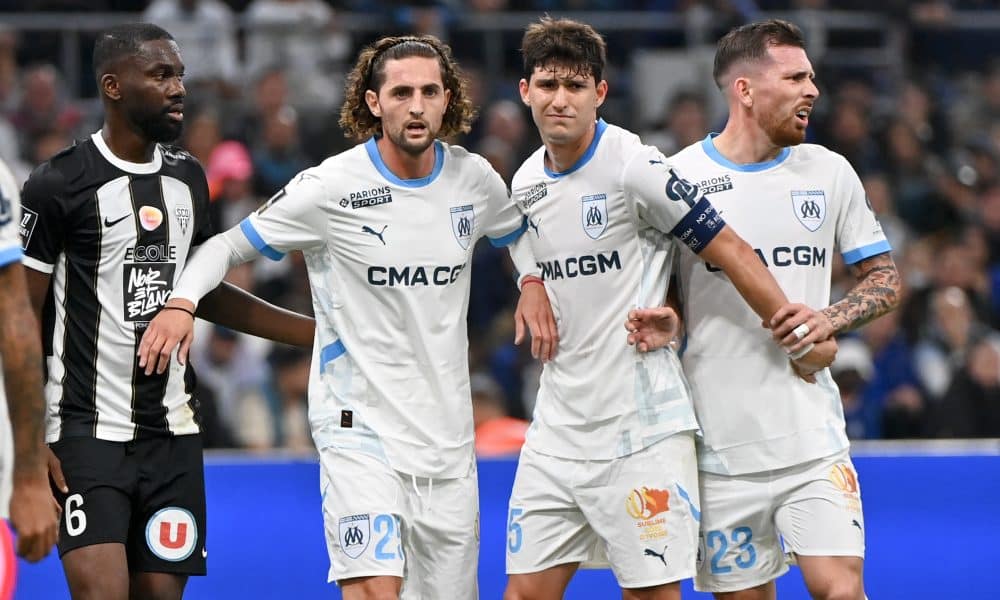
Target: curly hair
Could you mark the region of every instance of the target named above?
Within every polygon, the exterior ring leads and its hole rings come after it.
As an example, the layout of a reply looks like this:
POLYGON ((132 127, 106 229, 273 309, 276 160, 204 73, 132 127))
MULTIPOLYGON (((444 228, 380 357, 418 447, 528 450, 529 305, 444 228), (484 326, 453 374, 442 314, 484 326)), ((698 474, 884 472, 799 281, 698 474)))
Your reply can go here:
POLYGON ((523 60, 524 78, 529 81, 536 67, 562 66, 582 74, 593 76, 596 82, 600 82, 606 65, 606 42, 590 25, 569 19, 554 19, 545 15, 539 21, 528 26, 523 35, 521 49, 523 60))
POLYGON ((341 109, 339 123, 347 137, 361 140, 381 133, 381 119, 372 115, 365 99, 366 90, 378 91, 385 82, 385 63, 390 60, 397 60, 412 57, 436 58, 440 64, 443 86, 452 93, 443 118, 439 137, 447 138, 456 134, 468 132, 476 115, 476 110, 469 99, 468 82, 452 55, 450 47, 432 35, 384 37, 367 47, 359 54, 356 64, 348 76, 345 88, 345 100, 341 109))

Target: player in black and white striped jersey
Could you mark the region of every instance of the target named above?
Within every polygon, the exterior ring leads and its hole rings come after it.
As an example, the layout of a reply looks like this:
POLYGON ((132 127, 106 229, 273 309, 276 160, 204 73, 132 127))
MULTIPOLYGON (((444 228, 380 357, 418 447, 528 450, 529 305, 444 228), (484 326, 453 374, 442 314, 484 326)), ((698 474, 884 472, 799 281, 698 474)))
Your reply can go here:
MULTIPOLYGON (((93 59, 106 114, 103 129, 51 158, 34 171, 24 189, 23 239, 32 300, 41 315, 47 367, 47 440, 67 479, 58 498, 64 509, 59 547, 73 598, 123 599, 130 597, 180 598, 188 575, 205 573, 205 506, 200 431, 192 370, 176 361, 164 374, 147 375, 137 365, 136 348, 150 320, 159 312, 192 251, 213 233, 208 216, 208 189, 203 169, 190 154, 166 144, 179 136, 183 121, 183 65, 178 47, 167 32, 150 24, 115 26, 98 36, 93 59)), ((312 345, 312 320, 277 309, 224 284, 199 309, 199 315, 237 330, 292 344, 312 345)), ((61 471, 52 469, 58 485, 61 471)))

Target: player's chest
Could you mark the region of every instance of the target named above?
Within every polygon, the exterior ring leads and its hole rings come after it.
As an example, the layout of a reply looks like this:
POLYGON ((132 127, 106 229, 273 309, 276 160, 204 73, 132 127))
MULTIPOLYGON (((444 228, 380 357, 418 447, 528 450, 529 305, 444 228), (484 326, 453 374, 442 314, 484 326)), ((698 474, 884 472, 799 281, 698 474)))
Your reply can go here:
POLYGON ((827 243, 832 240, 841 211, 832 181, 820 179, 808 182, 788 174, 772 174, 768 175, 725 172, 696 174, 698 186, 727 223, 748 241, 789 241, 827 243))
POLYGON ((121 177, 108 182, 84 196, 68 223, 67 247, 88 254, 98 248, 101 256, 109 260, 131 262, 174 262, 188 253, 196 228, 196 202, 188 185, 176 178, 156 175, 144 177, 121 177))
POLYGON ((613 179, 602 181, 599 177, 588 181, 562 178, 557 180, 541 181, 515 190, 514 197, 528 220, 528 237, 537 256, 542 257, 551 254, 560 254, 618 247, 634 236, 634 225, 626 206, 621 188, 613 179))
POLYGON ((485 201, 458 187, 452 190, 437 188, 423 192, 382 184, 351 190, 336 201, 332 236, 334 252, 353 261, 369 264, 412 261, 439 264, 460 264, 467 260, 487 218, 485 201))

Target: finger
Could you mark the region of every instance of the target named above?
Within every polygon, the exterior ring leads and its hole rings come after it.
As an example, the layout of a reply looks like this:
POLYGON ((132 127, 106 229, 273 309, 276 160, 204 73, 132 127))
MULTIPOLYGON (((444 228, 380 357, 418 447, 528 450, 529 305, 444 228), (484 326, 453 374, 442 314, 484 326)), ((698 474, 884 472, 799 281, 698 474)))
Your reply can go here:
POLYGON ((627 317, 628 321, 633 321, 638 319, 637 314, 637 310, 633 309, 628 312, 628 313, 627 317))
POLYGON ((546 313, 546 326, 549 332, 550 347, 549 356, 549 360, 554 359, 558 351, 558 345, 560 337, 554 315, 551 310, 546 313))
POLYGON ((783 338, 801 324, 809 322, 812 315, 813 311, 807 307, 802 306, 802 309, 786 316, 784 320, 779 323, 772 322, 772 329, 775 339, 783 338))
POLYGON ((648 352, 648 345, 644 342, 638 342, 640 343, 636 346, 638 350, 643 353, 648 352))
POLYGON ((61 468, 61 461, 50 452, 50 456, 48 465, 50 477, 57 488, 64 493, 68 493, 69 489, 65 477, 61 468))
POLYGON ((156 365, 163 342, 157 334, 150 336, 150 343, 147 347, 146 351, 140 361, 140 367, 144 367, 146 376, 151 375, 156 365))
POLYGON ((158 354, 156 364, 156 373, 161 374, 165 372, 168 367, 171 360, 171 355, 176 344, 175 340, 168 338, 163 345, 158 354))
POLYGON ((531 342, 531 353, 533 358, 538 359, 540 358, 541 336, 539 335, 532 335, 531 342))
POLYGON ((804 305, 796 303, 789 303, 779 308, 779 310, 773 315, 769 321, 770 328, 774 328, 791 315, 799 311, 804 305))
POLYGON ((627 341, 628 345, 635 345, 639 337, 637 333, 633 332, 634 333, 630 333, 627 337, 627 341))
POLYGON ((180 347, 178 351, 178 358, 179 364, 183 366, 187 364, 189 353, 193 340, 193 335, 189 334, 182 339, 180 347))
POLYGON ((519 345, 522 343, 524 336, 524 330, 523 315, 519 311, 516 312, 514 317, 515 325, 515 336, 514 341, 515 345, 519 345))

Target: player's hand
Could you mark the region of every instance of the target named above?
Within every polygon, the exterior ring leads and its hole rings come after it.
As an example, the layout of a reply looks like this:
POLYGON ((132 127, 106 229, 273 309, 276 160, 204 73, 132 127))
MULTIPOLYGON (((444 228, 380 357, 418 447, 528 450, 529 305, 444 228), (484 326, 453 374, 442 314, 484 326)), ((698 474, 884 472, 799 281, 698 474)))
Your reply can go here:
POLYGON ((814 374, 819 371, 830 366, 835 360, 838 348, 837 342, 833 337, 822 342, 815 344, 811 350, 802 357, 798 359, 791 359, 791 364, 793 369, 798 376, 809 383, 815 383, 816 381, 814 374))
MULTIPOLYGON (((61 468, 61 462, 51 449, 47 445, 45 450, 46 458, 46 465, 50 481, 58 490, 64 494, 68 494, 69 490, 65 477, 61 468)), ((57 503, 57 508, 61 509, 57 503)))
POLYGON ((11 525, 17 533, 17 554, 31 562, 37 562, 47 556, 57 541, 59 532, 60 507, 53 495, 48 481, 47 470, 43 464, 29 472, 15 471, 9 512, 11 525))
POLYGON ((800 351, 810 344, 817 344, 832 337, 835 330, 826 315, 803 304, 789 303, 779 309, 767 324, 772 330, 773 339, 789 353, 794 354, 800 351))
POLYGON ((627 339, 628 345, 635 345, 639 352, 647 352, 665 347, 676 341, 680 325, 679 317, 673 308, 666 306, 659 307, 634 309, 629 312, 625 327, 629 333, 627 339))
POLYGON ((179 364, 185 365, 193 338, 194 319, 192 315, 195 309, 195 305, 186 299, 170 299, 149 324, 141 340, 137 354, 139 358, 139 368, 144 368, 147 376, 152 374, 155 368, 156 373, 161 374, 167 369, 174 349, 178 347, 177 356, 179 364), (185 310, 166 310, 166 307, 177 307, 185 310))
POLYGON ((515 323, 515 338, 514 343, 519 345, 523 341, 526 327, 530 333, 531 339, 531 355, 545 363, 555 357, 559 337, 558 330, 544 284, 531 283, 522 285, 521 293, 514 317, 515 323))

